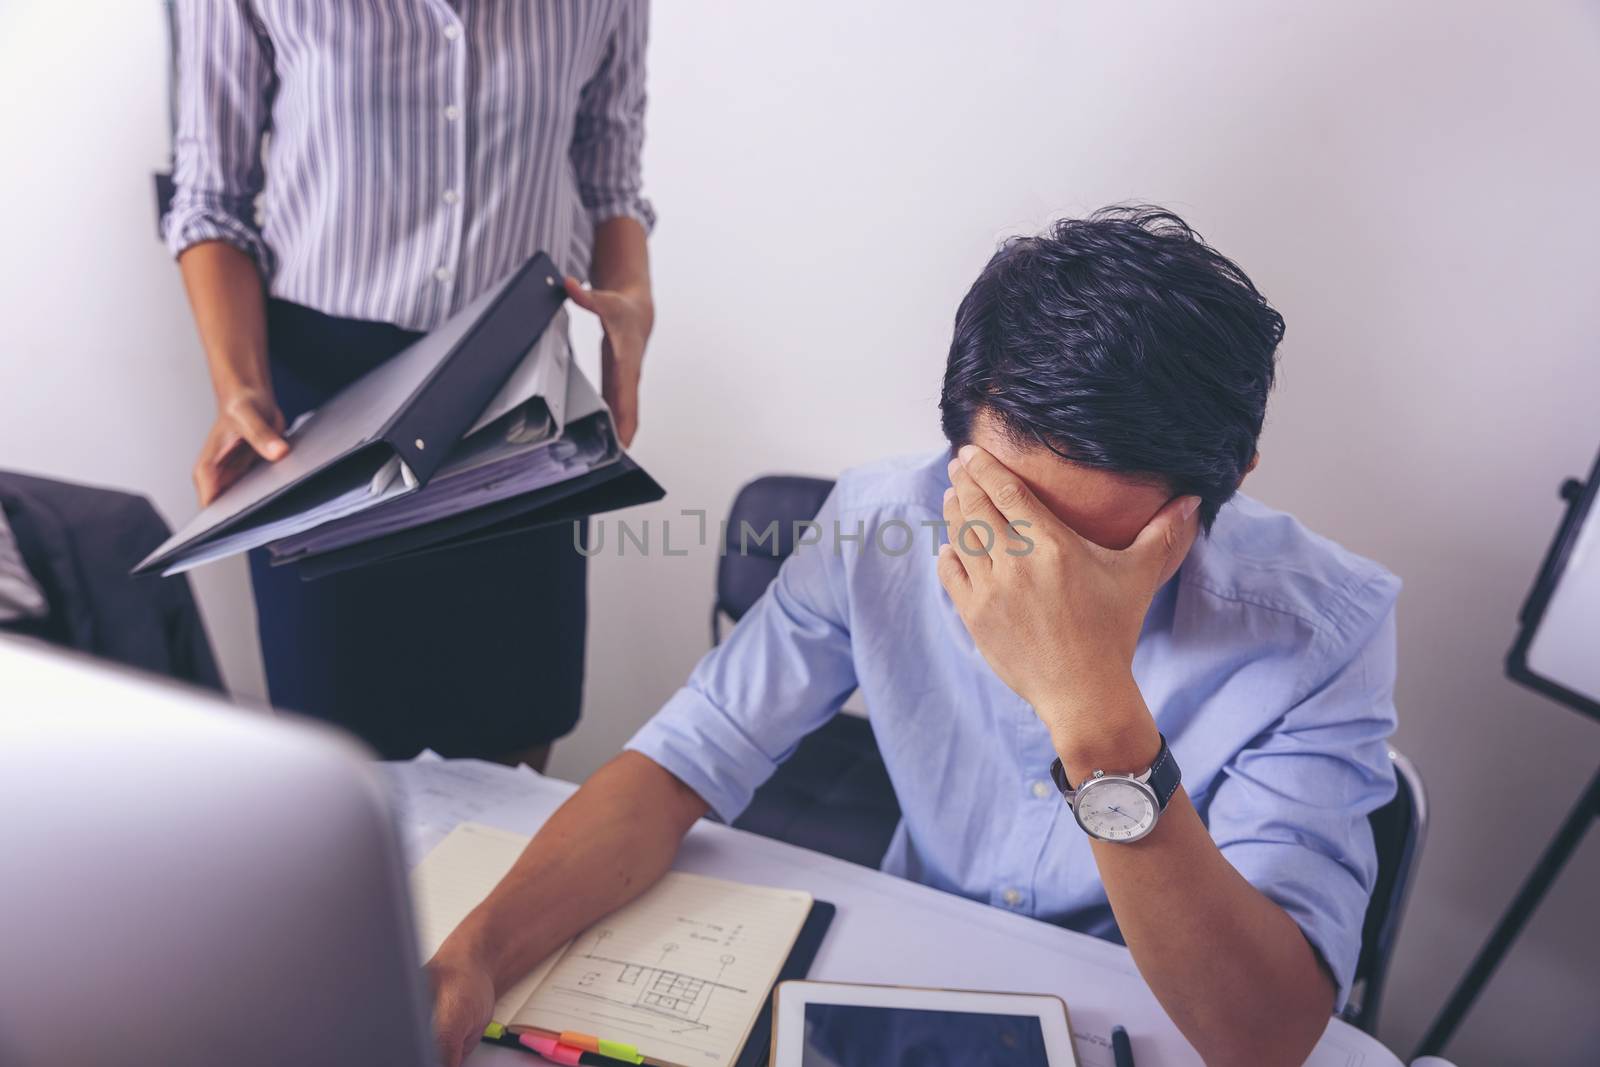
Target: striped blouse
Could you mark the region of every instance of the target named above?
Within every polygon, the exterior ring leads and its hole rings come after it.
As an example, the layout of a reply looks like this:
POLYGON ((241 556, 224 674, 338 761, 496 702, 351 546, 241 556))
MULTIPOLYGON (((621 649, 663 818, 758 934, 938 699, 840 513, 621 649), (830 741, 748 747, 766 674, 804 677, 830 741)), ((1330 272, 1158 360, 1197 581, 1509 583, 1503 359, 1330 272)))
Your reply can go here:
POLYGON ((541 248, 579 278, 586 275, 594 225, 624 215, 650 228, 655 216, 640 190, 648 0, 182 0, 178 6, 178 125, 175 140, 175 198, 162 226, 173 254, 203 240, 225 240, 256 258, 272 295, 333 314, 429 330, 541 248))

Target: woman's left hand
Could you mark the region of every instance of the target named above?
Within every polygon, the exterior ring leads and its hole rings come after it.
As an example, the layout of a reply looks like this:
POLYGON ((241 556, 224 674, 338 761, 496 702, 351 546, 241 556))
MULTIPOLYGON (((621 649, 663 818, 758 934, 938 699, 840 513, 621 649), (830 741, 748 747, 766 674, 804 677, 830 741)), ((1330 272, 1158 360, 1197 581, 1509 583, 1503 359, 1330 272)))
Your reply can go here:
POLYGON ((598 316, 604 333, 602 348, 602 394, 613 414, 621 444, 628 448, 637 431, 639 418, 638 395, 645 347, 653 326, 653 303, 649 290, 607 290, 587 288, 569 275, 565 280, 567 293, 574 303, 598 316))

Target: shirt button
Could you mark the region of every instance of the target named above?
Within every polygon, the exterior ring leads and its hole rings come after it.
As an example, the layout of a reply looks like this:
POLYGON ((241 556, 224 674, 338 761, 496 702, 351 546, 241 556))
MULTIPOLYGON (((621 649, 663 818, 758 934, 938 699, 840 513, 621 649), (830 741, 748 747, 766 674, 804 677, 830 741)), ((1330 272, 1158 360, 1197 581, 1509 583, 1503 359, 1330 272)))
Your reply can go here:
POLYGON ((1006 888, 1002 894, 1002 898, 1007 906, 1016 907, 1022 902, 1022 893, 1015 888, 1006 888))
POLYGON ((442 198, 445 203, 453 205, 459 202, 461 198, 457 191, 452 189, 443 191, 442 198))
POLYGON ((435 278, 441 282, 449 282, 453 277, 453 271, 447 267, 440 266, 434 273, 435 278))
POLYGON ((462 32, 460 26, 451 23, 444 28, 443 33, 446 39, 454 41, 460 37, 462 32))
POLYGON ((1034 796, 1039 799, 1045 799, 1049 797, 1052 791, 1050 785, 1041 780, 1035 780, 1031 786, 1031 790, 1034 796))
POLYGON ((451 104, 444 108, 444 117, 449 121, 456 121, 461 116, 461 109, 456 105, 451 104))

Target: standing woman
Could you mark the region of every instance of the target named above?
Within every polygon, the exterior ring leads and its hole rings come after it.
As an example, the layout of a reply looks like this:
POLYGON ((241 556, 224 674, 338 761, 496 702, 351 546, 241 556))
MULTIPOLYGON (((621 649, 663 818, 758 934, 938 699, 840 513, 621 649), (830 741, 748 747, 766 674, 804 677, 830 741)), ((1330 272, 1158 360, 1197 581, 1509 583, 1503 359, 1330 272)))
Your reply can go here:
MULTIPOLYGON (((286 454, 285 425, 453 314, 540 249, 571 275, 588 275, 592 290, 566 279, 572 302, 598 315, 604 331, 602 387, 625 445, 636 432, 641 359, 654 318, 645 241, 654 217, 641 192, 647 2, 641 0, 180 0, 175 196, 163 228, 183 276, 215 391, 218 414, 193 471, 200 502, 207 504, 259 456, 271 462, 286 454)), ((585 629, 586 565, 564 525, 308 582, 254 554, 251 566, 265 666, 273 704, 342 724, 394 759, 422 749, 543 764, 550 742, 574 727, 580 707, 585 629)))

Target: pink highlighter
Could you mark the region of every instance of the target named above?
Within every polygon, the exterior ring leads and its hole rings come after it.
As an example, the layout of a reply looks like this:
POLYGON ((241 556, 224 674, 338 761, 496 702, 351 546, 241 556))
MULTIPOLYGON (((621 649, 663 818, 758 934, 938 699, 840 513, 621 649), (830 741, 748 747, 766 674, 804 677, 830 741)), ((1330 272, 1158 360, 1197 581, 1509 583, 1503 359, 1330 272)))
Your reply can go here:
POLYGON ((518 1038, 519 1042, 545 1059, 557 1064, 579 1066, 582 1062, 583 1049, 561 1044, 557 1039, 529 1034, 521 1034, 518 1038))

